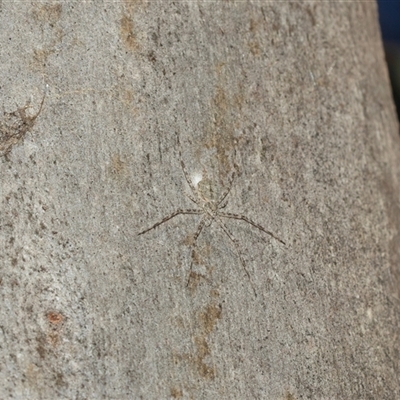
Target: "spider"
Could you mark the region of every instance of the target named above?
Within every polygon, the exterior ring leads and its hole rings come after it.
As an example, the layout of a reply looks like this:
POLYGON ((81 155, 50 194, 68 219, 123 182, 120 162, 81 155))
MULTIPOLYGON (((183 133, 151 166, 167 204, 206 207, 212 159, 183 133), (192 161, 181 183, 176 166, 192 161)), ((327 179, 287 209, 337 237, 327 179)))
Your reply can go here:
POLYGON ((210 180, 207 178, 200 180, 196 188, 189 176, 185 165, 182 159, 181 152, 179 152, 180 156, 180 161, 184 176, 190 188, 193 195, 185 194, 199 208, 193 209, 178 209, 158 222, 137 234, 142 235, 152 230, 179 215, 200 215, 202 216, 198 224, 197 229, 193 237, 191 253, 192 258, 187 285, 188 286, 190 281, 197 240, 204 227, 208 227, 214 222, 220 227, 233 244, 238 255, 243 268, 247 276, 255 294, 257 296, 255 289, 241 252, 238 240, 234 237, 225 224, 224 219, 232 219, 244 221, 261 231, 267 234, 285 246, 285 242, 259 224, 253 221, 249 218, 243 215, 222 211, 228 203, 227 198, 231 190, 235 175, 235 170, 231 174, 228 185, 224 192, 220 195, 214 192, 210 180))

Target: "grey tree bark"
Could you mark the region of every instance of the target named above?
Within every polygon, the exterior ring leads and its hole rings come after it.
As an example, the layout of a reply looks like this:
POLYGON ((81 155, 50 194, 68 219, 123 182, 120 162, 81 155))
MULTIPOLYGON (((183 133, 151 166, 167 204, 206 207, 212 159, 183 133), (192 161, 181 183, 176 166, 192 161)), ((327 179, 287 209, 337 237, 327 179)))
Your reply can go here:
POLYGON ((0 2, 1 117, 0 156, 1 179, 0 398, 9 399, 400 399, 399 335, 400 261, 400 144, 374 3, 222 1, 156 1, 84 2, 0 2), (145 233, 137 234, 180 210, 193 210, 173 217, 145 233), (240 219, 242 215, 259 225, 240 219))

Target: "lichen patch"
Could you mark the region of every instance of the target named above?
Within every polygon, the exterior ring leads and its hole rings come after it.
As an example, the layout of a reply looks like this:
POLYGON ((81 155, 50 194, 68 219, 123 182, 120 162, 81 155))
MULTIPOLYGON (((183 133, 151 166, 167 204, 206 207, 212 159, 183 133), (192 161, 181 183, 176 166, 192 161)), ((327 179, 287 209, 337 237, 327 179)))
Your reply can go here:
POLYGON ((0 156, 4 156, 8 154, 14 146, 22 142, 29 131, 31 131, 35 124, 36 120, 42 109, 45 97, 44 95, 38 111, 34 116, 28 115, 26 111, 29 107, 29 101, 25 106, 10 113, 4 112, 3 117, 0 121, 0 156))

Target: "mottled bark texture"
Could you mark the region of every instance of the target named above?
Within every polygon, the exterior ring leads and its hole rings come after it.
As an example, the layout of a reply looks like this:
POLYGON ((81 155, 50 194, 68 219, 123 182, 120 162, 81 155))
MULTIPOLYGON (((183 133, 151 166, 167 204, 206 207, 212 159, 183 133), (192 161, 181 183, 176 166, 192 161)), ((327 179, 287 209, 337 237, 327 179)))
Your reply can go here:
POLYGON ((400 399, 399 308, 400 142, 378 27, 376 5, 370 2, 163 1, 0 2, 1 118, 1 175, 0 398, 5 399, 370 399, 400 399), (179 209, 198 211, 178 215, 140 236, 141 232, 179 209), (230 191, 218 207, 218 213, 233 213, 237 217, 215 216, 216 202, 229 187, 230 191), (285 245, 249 222, 236 218, 243 215, 283 241, 285 245))

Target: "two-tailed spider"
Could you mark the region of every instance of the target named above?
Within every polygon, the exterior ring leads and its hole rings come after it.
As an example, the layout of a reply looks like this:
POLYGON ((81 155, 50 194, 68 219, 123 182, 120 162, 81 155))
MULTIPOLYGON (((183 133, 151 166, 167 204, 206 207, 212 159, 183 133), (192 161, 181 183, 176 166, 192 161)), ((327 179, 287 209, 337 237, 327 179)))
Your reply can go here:
POLYGON ((285 245, 285 242, 259 224, 253 221, 249 218, 243 215, 223 211, 228 202, 227 198, 231 190, 236 171, 232 172, 227 189, 219 196, 213 195, 213 191, 211 185, 211 181, 206 178, 201 180, 198 184, 196 188, 189 176, 180 151, 180 161, 184 176, 191 190, 193 195, 185 194, 199 208, 191 209, 178 209, 150 227, 138 233, 138 235, 142 235, 156 228, 166 222, 179 215, 202 215, 193 238, 192 248, 191 251, 192 259, 189 276, 187 284, 189 284, 192 269, 194 254, 196 247, 198 238, 204 227, 208 227, 214 222, 218 225, 231 241, 234 245, 244 270, 256 296, 256 292, 242 255, 238 241, 228 229, 223 219, 232 219, 244 221, 261 231, 267 234, 276 240, 285 245))

